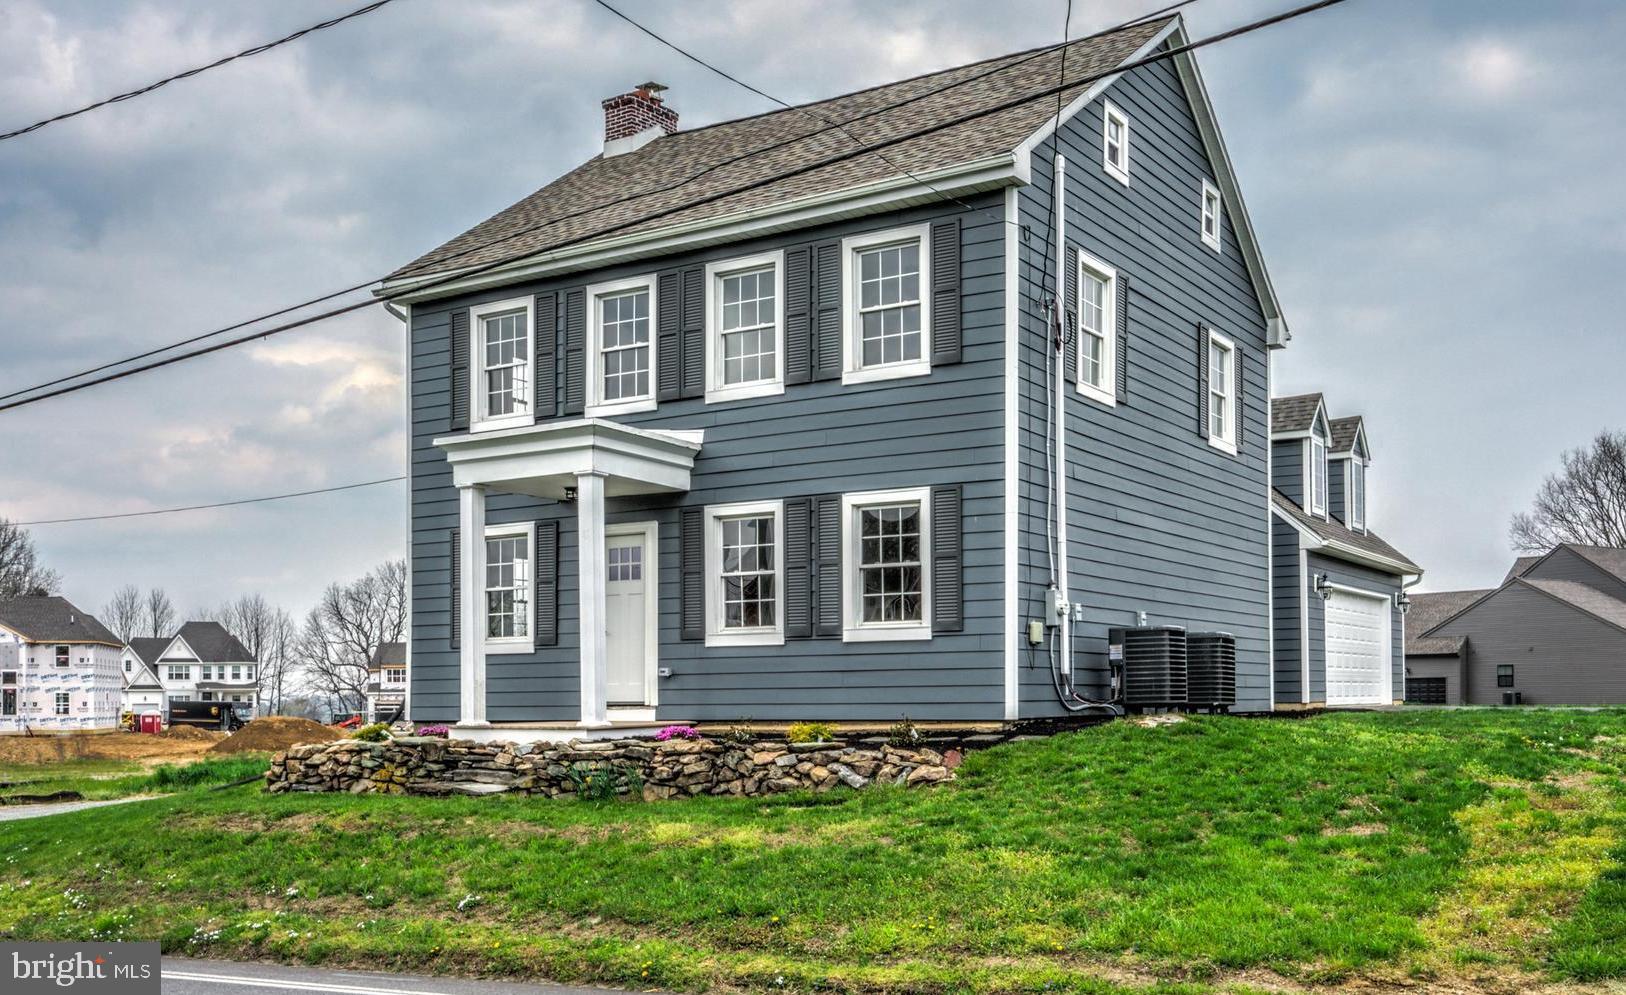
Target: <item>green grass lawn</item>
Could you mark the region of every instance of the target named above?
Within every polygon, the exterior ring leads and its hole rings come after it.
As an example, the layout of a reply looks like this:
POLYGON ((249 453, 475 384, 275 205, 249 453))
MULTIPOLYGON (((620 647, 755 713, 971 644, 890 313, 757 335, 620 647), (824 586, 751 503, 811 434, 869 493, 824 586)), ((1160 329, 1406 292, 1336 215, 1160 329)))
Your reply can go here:
POLYGON ((34 765, 0 765, 0 802, 21 796, 39 796, 65 791, 75 792, 87 800, 101 800, 147 794, 162 794, 195 787, 222 785, 264 773, 268 760, 262 756, 237 755, 150 767, 139 762, 101 759, 74 759, 34 765))
POLYGON ((879 789, 759 800, 711 798, 659 803, 264 794, 249 786, 0 826, 0 934, 20 939, 163 939, 166 951, 523 976, 647 987, 878 991, 1206 991, 1320 984, 1344 977, 1472 979, 1509 990, 1626 976, 1626 712, 1522 710, 1327 715, 1298 721, 1202 717, 1151 729, 1124 722, 971 754, 954 784, 934 790, 879 789))

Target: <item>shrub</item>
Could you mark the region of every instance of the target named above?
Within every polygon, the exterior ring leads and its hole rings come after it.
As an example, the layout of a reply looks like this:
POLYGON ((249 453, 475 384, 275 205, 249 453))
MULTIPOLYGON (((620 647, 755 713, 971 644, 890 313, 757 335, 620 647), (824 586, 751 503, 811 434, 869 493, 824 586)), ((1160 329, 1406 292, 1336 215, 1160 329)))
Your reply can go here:
POLYGON ((825 722, 797 722, 790 725, 787 731, 787 741, 794 744, 829 741, 835 737, 837 729, 833 723, 825 722))
POLYGON ((600 765, 576 764, 569 769, 568 776, 579 798, 584 801, 613 801, 623 794, 633 798, 641 798, 642 780, 640 773, 634 768, 612 763, 600 765))
POLYGON ((757 737, 750 727, 752 719, 748 716, 740 716, 719 738, 724 742, 736 744, 748 744, 755 741, 757 737))
POLYGON ((685 725, 670 725, 659 730, 654 737, 657 741, 663 742, 675 739, 694 740, 702 738, 699 730, 691 726, 685 725))
POLYGON ((430 737, 449 738, 449 727, 443 724, 436 724, 421 727, 416 730, 416 735, 420 737, 430 737))
POLYGON ((378 722, 360 727, 352 734, 350 738, 367 742, 384 742, 391 738, 387 723, 378 722))
POLYGON ((893 746, 904 747, 911 747, 919 744, 924 740, 924 736, 908 716, 904 715, 901 720, 890 727, 888 734, 888 743, 893 746))

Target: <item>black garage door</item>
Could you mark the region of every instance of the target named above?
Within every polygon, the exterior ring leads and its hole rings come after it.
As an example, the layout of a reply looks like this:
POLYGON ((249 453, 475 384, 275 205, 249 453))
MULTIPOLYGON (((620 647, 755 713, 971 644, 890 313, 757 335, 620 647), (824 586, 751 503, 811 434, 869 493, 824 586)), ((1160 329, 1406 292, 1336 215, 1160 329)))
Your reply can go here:
POLYGON ((1406 699, 1409 703, 1442 705, 1447 703, 1447 679, 1443 677, 1429 677, 1427 678, 1407 678, 1405 684, 1406 699))

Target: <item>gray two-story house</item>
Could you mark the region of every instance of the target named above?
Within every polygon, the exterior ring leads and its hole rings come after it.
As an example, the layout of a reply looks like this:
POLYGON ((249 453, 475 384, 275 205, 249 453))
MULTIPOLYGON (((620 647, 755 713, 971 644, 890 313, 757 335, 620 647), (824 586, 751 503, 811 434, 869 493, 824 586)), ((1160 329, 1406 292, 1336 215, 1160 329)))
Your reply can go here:
POLYGON ((1004 721, 1063 716, 1110 698, 1107 630, 1143 621, 1235 635, 1241 711, 1272 708, 1270 353, 1289 339, 1193 55, 1157 57, 1185 41, 1177 17, 906 80, 801 107, 684 131, 654 83, 605 101, 604 153, 395 273, 380 292, 405 310, 410 342, 411 494, 410 717, 458 722, 461 735, 517 737, 668 722, 795 719, 1004 721))
POLYGON ((1271 405, 1274 657, 1276 706, 1282 709, 1387 705, 1404 701, 1406 688, 1405 641, 1406 588, 1421 579, 1422 569, 1371 530, 1368 513, 1368 477, 1372 456, 1362 416, 1330 419, 1322 393, 1275 398, 1271 405))

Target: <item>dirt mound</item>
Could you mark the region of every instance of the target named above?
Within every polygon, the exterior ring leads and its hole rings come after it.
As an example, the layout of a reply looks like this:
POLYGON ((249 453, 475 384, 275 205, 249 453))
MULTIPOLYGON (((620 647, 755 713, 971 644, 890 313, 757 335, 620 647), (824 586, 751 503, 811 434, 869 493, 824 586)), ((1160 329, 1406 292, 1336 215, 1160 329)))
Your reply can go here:
POLYGON ((150 764, 166 762, 183 762, 200 755, 214 739, 170 738, 152 735, 115 732, 101 733, 41 734, 33 736, 0 736, 0 763, 32 765, 84 759, 127 760, 150 764))
POLYGON ((255 719, 230 736, 209 748, 209 754, 227 754, 247 752, 275 752, 299 744, 328 742, 343 738, 343 734, 331 728, 303 718, 280 716, 270 716, 255 719))
POLYGON ((157 735, 161 738, 171 740, 181 740, 212 743, 224 739, 224 734, 217 731, 206 730, 195 726, 185 725, 173 725, 157 735))

